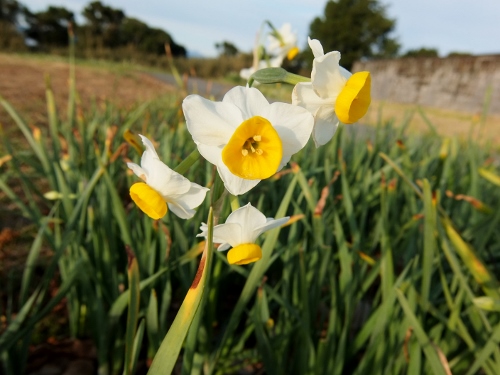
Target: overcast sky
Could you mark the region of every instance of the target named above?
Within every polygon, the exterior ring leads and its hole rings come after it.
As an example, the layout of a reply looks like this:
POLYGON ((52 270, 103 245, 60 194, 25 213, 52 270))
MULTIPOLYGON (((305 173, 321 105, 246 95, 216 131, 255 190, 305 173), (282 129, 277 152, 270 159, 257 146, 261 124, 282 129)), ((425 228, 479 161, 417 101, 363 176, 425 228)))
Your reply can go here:
MULTIPOLYGON (((298 35, 300 48, 306 45, 309 25, 314 18, 322 15, 327 0, 149 0, 101 0, 104 4, 124 10, 127 16, 137 18, 152 26, 161 28, 168 32, 178 44, 185 46, 191 52, 195 52, 208 57, 217 55, 214 44, 224 40, 230 41, 243 51, 251 51, 256 34, 263 20, 270 20, 278 29, 284 22, 289 22, 298 35)), ((402 51, 423 47, 437 48, 442 56, 452 52, 467 52, 478 54, 500 53, 500 0, 380 0, 387 8, 387 15, 396 20, 396 28, 394 34, 402 46, 402 51)), ((20 0, 33 11, 45 10, 49 4, 63 6, 79 14, 86 4, 90 2, 85 0, 20 0)))

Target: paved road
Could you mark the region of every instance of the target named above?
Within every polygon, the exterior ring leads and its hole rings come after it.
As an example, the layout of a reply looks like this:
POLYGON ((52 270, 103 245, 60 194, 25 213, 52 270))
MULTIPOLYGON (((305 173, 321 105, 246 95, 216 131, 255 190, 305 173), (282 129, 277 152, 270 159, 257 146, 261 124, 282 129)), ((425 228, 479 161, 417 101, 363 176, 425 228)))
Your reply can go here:
MULTIPOLYGON (((202 95, 207 97, 212 96, 216 100, 221 100, 226 92, 230 90, 235 85, 224 84, 203 79, 195 77, 189 77, 187 83, 188 94, 197 94, 202 95)), ((146 73, 151 76, 161 81, 169 84, 174 86, 178 86, 173 75, 165 73, 146 73)))

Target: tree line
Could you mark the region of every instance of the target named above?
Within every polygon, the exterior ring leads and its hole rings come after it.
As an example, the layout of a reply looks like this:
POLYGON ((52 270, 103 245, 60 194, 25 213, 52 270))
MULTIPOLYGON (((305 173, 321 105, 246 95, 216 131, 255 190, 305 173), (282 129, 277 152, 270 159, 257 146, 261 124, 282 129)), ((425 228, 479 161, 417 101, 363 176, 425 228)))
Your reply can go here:
POLYGON ((158 28, 154 28, 135 18, 127 16, 123 10, 110 7, 99 1, 90 2, 81 12, 84 20, 83 24, 77 23, 73 12, 61 6, 50 6, 45 10, 37 12, 31 11, 27 6, 16 0, 0 0, 0 50, 20 51, 28 49, 45 52, 66 48, 69 44, 70 38, 74 37, 80 53, 85 52, 86 56, 101 56, 105 51, 110 52, 126 51, 151 55, 160 55, 165 54, 165 46, 168 46, 173 56, 180 57, 186 57, 186 49, 175 42, 167 32, 158 28))

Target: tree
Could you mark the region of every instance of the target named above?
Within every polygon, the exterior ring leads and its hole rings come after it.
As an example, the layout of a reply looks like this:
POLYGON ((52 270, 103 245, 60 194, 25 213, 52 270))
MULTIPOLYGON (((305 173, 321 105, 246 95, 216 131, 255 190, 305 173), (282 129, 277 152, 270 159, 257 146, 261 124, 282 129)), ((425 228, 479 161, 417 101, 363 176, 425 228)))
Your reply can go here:
POLYGON ((88 4, 84 9, 82 13, 87 22, 87 34, 88 42, 95 47, 102 48, 102 47, 113 48, 119 46, 120 36, 120 28, 125 16, 124 12, 122 10, 113 8, 103 4, 99 1, 95 1, 88 4))
POLYGON ((389 37, 395 26, 395 20, 387 18, 384 7, 376 0, 331 0, 326 3, 323 17, 316 17, 310 25, 310 38, 319 40, 322 44, 325 52, 337 50, 341 52, 341 65, 349 70, 355 61, 365 58, 391 57, 396 56, 399 49, 399 45, 396 39, 389 37))
POLYGON ((438 57, 439 55, 438 50, 434 48, 429 48, 421 47, 423 48, 408 50, 404 55, 403 53, 402 57, 438 57))
POLYGON ((73 12, 63 7, 58 7, 50 6, 47 10, 35 13, 26 12, 26 22, 28 26, 25 32, 26 36, 36 41, 40 47, 64 47, 68 46, 68 26, 75 23, 73 12))
POLYGON ((220 43, 215 43, 215 46, 218 51, 220 57, 221 56, 233 56, 237 55, 239 51, 238 50, 236 46, 232 43, 227 41, 224 41, 220 43))
POLYGON ((24 6, 16 0, 0 0, 0 50, 13 50, 17 51, 26 49, 24 38, 19 30, 20 26, 20 20, 23 17, 25 10, 24 6))

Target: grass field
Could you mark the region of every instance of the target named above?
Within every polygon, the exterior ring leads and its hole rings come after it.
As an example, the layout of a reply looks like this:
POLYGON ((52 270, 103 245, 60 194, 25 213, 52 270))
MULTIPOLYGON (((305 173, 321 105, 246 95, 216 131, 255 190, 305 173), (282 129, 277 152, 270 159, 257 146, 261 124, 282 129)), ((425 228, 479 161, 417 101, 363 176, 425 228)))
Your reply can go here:
MULTIPOLYGON (((154 138, 160 158, 174 169, 195 149, 180 109, 182 98, 174 88, 165 87, 134 71, 85 65, 76 67, 77 97, 72 95, 70 70, 63 62, 0 56, 0 73, 11 68, 8 83, 0 78, 1 116, 4 129, 0 170, 0 246, 2 287, 0 291, 0 356, 5 375, 33 372, 64 357, 85 360, 99 375, 145 373, 157 352, 180 374, 500 374, 500 294, 498 277, 500 270, 500 163, 497 143, 480 141, 497 125, 495 118, 484 120, 478 144, 475 130, 441 126, 436 118, 443 117, 447 123, 460 122, 463 116, 427 109, 413 116, 429 119, 425 126, 412 123, 405 106, 385 104, 382 114, 394 113, 395 121, 375 120, 376 108, 369 115, 370 131, 363 127, 341 128, 331 142, 317 150, 311 142, 280 172, 236 200, 219 207, 222 219, 236 206, 250 202, 271 217, 293 216, 291 225, 268 232, 261 242, 264 258, 251 266, 230 266, 222 253, 208 251, 198 309, 191 309, 192 325, 181 327, 187 336, 168 336, 169 350, 160 346, 166 334, 180 328, 174 319, 181 307, 196 275, 204 243, 196 237, 201 221, 206 222, 214 205, 207 198, 192 220, 181 220, 170 214, 156 222, 146 216, 129 200, 128 189, 135 179, 124 163, 141 157, 123 138, 127 129, 154 138), (44 88, 44 71, 53 74, 51 91, 44 88)), ((200 158, 184 176, 217 192, 217 182, 212 165, 200 158)), ((269 96, 286 94, 282 92, 265 89, 269 96)))

